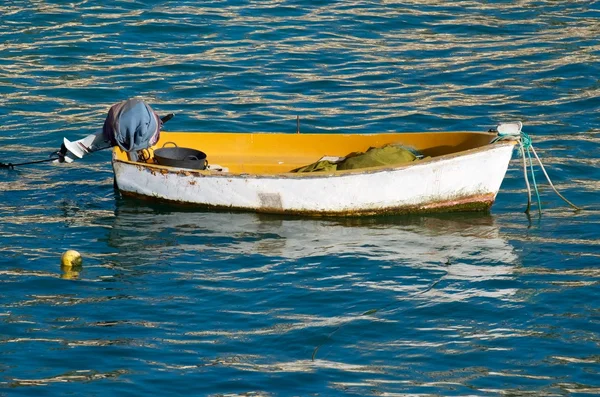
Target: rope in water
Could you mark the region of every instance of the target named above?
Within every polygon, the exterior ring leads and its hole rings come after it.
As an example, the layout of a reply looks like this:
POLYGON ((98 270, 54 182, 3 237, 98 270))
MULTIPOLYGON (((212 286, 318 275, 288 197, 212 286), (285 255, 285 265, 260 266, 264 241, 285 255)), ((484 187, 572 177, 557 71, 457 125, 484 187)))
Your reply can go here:
POLYGON ((541 201, 537 183, 535 176, 531 152, 539 164, 541 169, 549 184, 557 195, 570 206, 576 210, 582 210, 565 198, 556 188, 549 177, 543 164, 536 152, 533 146, 531 138, 528 134, 522 131, 522 122, 512 123, 513 128, 506 131, 498 131, 498 136, 491 142, 496 142, 505 139, 517 139, 519 142, 519 151, 523 160, 523 172, 528 194, 528 202, 525 212, 529 213, 531 206, 531 187, 527 172, 528 166, 531 174, 533 187, 535 191, 538 205, 538 210, 541 215, 541 201))
MULTIPOLYGON (((448 274, 448 270, 445 269, 444 273, 436 280, 429 285, 423 290, 410 294, 406 296, 390 302, 389 303, 378 308, 371 309, 361 314, 353 316, 353 318, 356 318, 364 316, 370 316, 389 308, 391 306, 397 305, 401 302, 413 297, 424 294, 428 292, 438 285, 444 278, 448 274)), ((324 342, 315 347, 310 360, 314 361, 317 354, 321 347, 337 333, 345 324, 341 324, 334 329, 326 338, 324 342)), ((447 267, 451 265, 450 259, 446 259, 448 260, 443 264, 447 267)))
POLYGON ((0 169, 14 169, 14 167, 19 166, 47 162, 54 161, 60 158, 60 155, 55 152, 49 155, 51 157, 46 159, 33 161, 18 163, 4 163, 0 162, 0 169))

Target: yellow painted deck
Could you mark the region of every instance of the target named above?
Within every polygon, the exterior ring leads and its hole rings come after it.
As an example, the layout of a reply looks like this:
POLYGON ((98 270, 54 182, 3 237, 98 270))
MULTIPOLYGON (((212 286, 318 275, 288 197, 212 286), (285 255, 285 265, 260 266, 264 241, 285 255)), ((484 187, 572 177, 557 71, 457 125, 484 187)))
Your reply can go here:
MULTIPOLYGON (((329 134, 233 133, 196 133, 170 132, 162 131, 160 140, 152 149, 160 148, 168 142, 175 142, 177 146, 197 149, 206 153, 209 164, 216 164, 228 168, 231 174, 279 174, 289 172, 293 169, 315 162, 324 156, 344 156, 357 151, 365 151, 370 147, 377 147, 389 144, 399 144, 415 149, 425 156, 437 157, 487 145, 497 135, 493 133, 467 132, 394 133, 372 134, 329 134)), ((116 148, 115 158, 122 161, 127 161, 127 154, 116 148)))

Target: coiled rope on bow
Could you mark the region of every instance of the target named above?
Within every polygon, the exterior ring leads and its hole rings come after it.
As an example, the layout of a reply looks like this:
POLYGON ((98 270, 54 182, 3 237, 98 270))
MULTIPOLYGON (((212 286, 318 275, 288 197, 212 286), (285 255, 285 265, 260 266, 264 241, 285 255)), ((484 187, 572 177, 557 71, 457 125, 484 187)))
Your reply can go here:
POLYGON ((495 142, 508 139, 516 139, 519 143, 519 151, 523 160, 523 172, 528 193, 528 202, 525 212, 529 213, 531 206, 531 200, 532 194, 527 172, 527 168, 529 167, 538 205, 538 210, 541 214, 541 202, 538 188, 535 176, 531 152, 538 162, 543 173, 551 187, 558 196, 570 206, 576 210, 581 210, 575 205, 564 197, 556 188, 549 177, 543 164, 536 152, 532 144, 532 140, 528 134, 522 131, 522 123, 519 121, 512 123, 502 123, 498 125, 496 130, 499 135, 491 142, 495 142))

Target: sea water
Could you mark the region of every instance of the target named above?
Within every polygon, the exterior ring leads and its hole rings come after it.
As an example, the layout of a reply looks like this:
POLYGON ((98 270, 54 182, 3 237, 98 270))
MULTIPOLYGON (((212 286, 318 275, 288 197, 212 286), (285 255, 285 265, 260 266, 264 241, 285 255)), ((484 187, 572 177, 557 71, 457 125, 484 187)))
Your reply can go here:
POLYGON ((60 147, 63 137, 76 140, 99 129, 110 106, 129 97, 142 97, 160 114, 175 113, 166 130, 295 133, 298 116, 301 132, 361 133, 399 131, 486 131, 502 121, 521 120, 557 189, 583 210, 575 213, 552 190, 537 168, 541 215, 536 200, 529 216, 524 213, 527 197, 519 156, 516 151, 496 202, 489 213, 340 219, 309 219, 239 213, 192 211, 122 199, 114 192, 109 152, 99 152, 71 165, 35 164, 0 170, 0 396, 55 395, 358 396, 583 396, 600 394, 599 214, 598 209, 600 93, 600 3, 596 1, 440 1, 434 0, 386 1, 75 1, 11 0, 0 4, 0 163, 41 160, 60 147), (83 269, 77 274, 60 271, 60 255, 69 248, 83 253, 83 269))

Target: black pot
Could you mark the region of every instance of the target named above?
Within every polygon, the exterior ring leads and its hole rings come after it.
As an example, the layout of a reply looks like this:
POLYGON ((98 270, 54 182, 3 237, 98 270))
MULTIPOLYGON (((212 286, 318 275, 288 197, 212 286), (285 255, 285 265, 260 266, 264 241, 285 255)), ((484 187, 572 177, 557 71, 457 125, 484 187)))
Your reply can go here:
POLYGON ((193 149, 180 147, 164 147, 159 149, 154 150, 154 160, 160 165, 184 168, 204 170, 208 164, 205 153, 201 151, 193 149))

